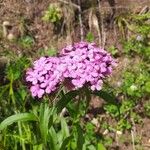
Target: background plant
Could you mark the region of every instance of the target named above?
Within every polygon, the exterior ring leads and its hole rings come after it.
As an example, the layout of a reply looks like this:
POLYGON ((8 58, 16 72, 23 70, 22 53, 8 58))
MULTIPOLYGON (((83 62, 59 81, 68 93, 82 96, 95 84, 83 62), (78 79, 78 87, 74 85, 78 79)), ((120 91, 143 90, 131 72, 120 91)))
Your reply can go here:
POLYGON ((44 16, 41 18, 45 21, 52 22, 53 23, 57 23, 61 20, 62 16, 62 12, 60 8, 57 4, 50 4, 48 8, 44 13, 44 16))

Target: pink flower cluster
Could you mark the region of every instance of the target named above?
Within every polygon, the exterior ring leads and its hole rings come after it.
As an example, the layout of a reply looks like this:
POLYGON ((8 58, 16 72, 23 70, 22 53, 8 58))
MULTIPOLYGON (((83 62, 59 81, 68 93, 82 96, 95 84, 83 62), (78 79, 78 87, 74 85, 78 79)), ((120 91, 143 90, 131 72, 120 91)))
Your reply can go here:
POLYGON ((103 79, 112 73, 112 69, 116 64, 115 60, 111 57, 109 53, 102 49, 97 47, 95 43, 80 42, 73 45, 70 45, 61 50, 59 57, 42 57, 38 60, 34 62, 33 67, 34 68, 30 68, 27 72, 26 81, 31 83, 31 87, 30 90, 31 92, 33 97, 36 97, 41 98, 45 93, 49 94, 57 89, 59 85, 63 83, 66 79, 72 87, 72 89, 77 89, 81 88, 86 85, 90 87, 91 90, 101 90, 103 82, 103 79))

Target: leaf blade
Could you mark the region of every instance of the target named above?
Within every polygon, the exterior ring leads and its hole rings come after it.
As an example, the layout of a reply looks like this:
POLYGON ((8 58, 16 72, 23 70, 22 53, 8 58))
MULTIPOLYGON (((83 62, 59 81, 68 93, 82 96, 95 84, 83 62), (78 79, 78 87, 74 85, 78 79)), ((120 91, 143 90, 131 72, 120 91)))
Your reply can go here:
POLYGON ((23 121, 37 121, 37 118, 34 114, 30 113, 23 113, 19 114, 16 114, 9 117, 4 120, 0 123, 0 130, 2 130, 6 128, 8 126, 14 123, 14 122, 23 121))

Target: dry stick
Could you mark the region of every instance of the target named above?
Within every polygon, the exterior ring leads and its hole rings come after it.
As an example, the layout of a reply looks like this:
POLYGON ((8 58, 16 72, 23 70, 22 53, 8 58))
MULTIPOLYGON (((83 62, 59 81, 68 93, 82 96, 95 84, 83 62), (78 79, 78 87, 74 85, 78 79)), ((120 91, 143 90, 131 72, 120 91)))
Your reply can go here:
POLYGON ((65 23, 65 20, 64 20, 61 27, 61 32, 60 30, 61 35, 63 35, 65 23))
MULTIPOLYGON (((140 6, 100 6, 103 8, 108 8, 106 9, 110 8, 123 9, 123 8, 126 9, 141 8, 141 4, 140 6)), ((98 7, 94 7, 92 8, 88 8, 91 9, 95 8, 98 9, 98 7)), ((143 7, 149 7, 147 5, 143 7)))
POLYGON ((74 7, 78 9, 80 9, 80 5, 79 7, 78 5, 71 2, 68 2, 64 0, 58 0, 58 1, 68 5, 72 5, 74 7))
POLYGON ((135 123, 132 117, 131 119, 133 127, 133 129, 131 129, 131 133, 132 141, 133 150, 136 150, 135 145, 135 135, 136 131, 135 127, 135 123))
POLYGON ((147 147, 150 147, 150 144, 145 144, 141 146, 147 147))
POLYGON ((102 8, 100 2, 100 0, 98 0, 98 5, 100 16, 100 22, 101 28, 100 26, 101 34, 99 36, 102 38, 100 39, 99 40, 99 44, 100 44, 103 49, 105 45, 105 36, 104 38, 105 35, 104 30, 104 26, 102 14, 102 10, 101 12, 102 8))
POLYGON ((150 8, 148 6, 144 6, 140 12, 139 14, 144 14, 150 11, 149 10, 150 8))
POLYGON ((91 25, 93 24, 96 29, 98 33, 99 45, 101 45, 101 34, 99 24, 98 19, 95 13, 95 15, 92 15, 92 10, 91 13, 89 15, 89 23, 90 31, 91 33, 91 28, 92 26, 91 25), (90 23, 91 21, 92 23, 92 24, 90 23))
POLYGON ((131 132, 132 142, 133 150, 137 150, 135 148, 135 141, 134 137, 134 133, 131 129, 131 132))
POLYGON ((78 0, 79 10, 78 8, 79 13, 78 18, 79 16, 80 29, 81 42, 84 38, 84 36, 83 25, 82 17, 81 13, 82 15, 81 4, 80 0, 78 0))
POLYGON ((85 39, 84 38, 84 36, 83 25, 82 17, 81 13, 82 15, 81 4, 80 0, 78 0, 78 5, 71 2, 68 2, 64 0, 57 0, 63 3, 68 5, 72 5, 74 7, 78 9, 79 13, 78 17, 79 17, 80 31, 81 40, 85 39))
POLYGON ((102 47, 104 48, 106 43, 106 33, 104 29, 103 36, 103 43, 102 47))

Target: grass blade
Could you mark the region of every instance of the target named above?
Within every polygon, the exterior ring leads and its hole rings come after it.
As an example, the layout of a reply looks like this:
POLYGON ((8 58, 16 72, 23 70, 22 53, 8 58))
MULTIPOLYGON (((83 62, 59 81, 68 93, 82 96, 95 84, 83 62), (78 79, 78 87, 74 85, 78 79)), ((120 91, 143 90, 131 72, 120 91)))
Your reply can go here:
POLYGON ((69 130, 66 120, 63 118, 61 118, 61 124, 62 134, 64 138, 68 137, 69 135, 69 130))
POLYGON ((70 136, 65 139, 64 140, 61 146, 60 150, 66 150, 67 147, 72 138, 72 136, 70 136))
POLYGON ((41 138, 42 138, 44 144, 46 144, 47 140, 48 133, 49 127, 50 126, 51 126, 53 121, 52 120, 54 119, 51 118, 52 116, 51 117, 52 111, 49 107, 49 106, 45 104, 46 105, 42 104, 40 107, 40 113, 39 120, 40 118, 39 122, 41 134, 41 138))
POLYGON ((67 104, 74 98, 78 95, 78 91, 72 91, 68 92, 68 93, 63 95, 61 99, 57 102, 56 106, 58 113, 62 111, 61 110, 65 107, 66 107, 67 104))
POLYGON ((77 141, 77 148, 78 150, 82 150, 83 146, 83 145, 85 141, 82 128, 81 129, 80 125, 77 124, 77 134, 78 132, 77 141))
POLYGON ((37 121, 37 118, 34 114, 30 113, 22 113, 20 114, 16 114, 11 116, 7 118, 3 121, 0 123, 0 130, 3 130, 4 129, 8 126, 14 123, 14 122, 23 121, 37 121))

